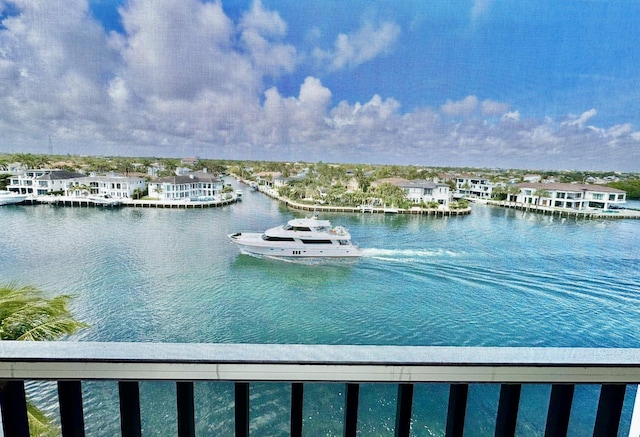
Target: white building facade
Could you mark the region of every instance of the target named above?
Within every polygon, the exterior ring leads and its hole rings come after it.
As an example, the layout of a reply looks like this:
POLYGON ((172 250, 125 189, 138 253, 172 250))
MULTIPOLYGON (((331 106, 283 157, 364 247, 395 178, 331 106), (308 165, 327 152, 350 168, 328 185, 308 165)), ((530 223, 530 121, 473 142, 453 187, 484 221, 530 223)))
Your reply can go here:
POLYGON ((374 182, 371 186, 376 186, 385 183, 389 183, 402 189, 405 193, 407 199, 416 204, 434 202, 444 206, 448 206, 450 201, 450 189, 448 185, 443 183, 437 183, 426 180, 414 180, 410 181, 402 178, 390 178, 388 179, 382 179, 374 182))
POLYGON ((65 193, 69 196, 79 197, 89 195, 94 196, 107 197, 117 199, 124 199, 133 198, 138 194, 142 194, 145 190, 147 186, 147 182, 144 178, 136 177, 130 177, 119 175, 109 175, 101 176, 94 175, 84 177, 71 179, 65 193))
POLYGON ((224 186, 223 181, 216 176, 202 172, 197 172, 187 175, 166 177, 149 183, 149 196, 165 201, 207 200, 220 199, 224 186))
POLYGON ((64 193, 69 185, 72 179, 86 177, 81 173, 70 172, 65 170, 39 169, 30 169, 10 177, 7 189, 14 192, 36 196, 47 195, 53 193, 64 193))
POLYGON ((456 188, 456 194, 462 196, 489 199, 492 197, 493 185, 488 178, 471 175, 460 175, 455 178, 456 188))
POLYGON ((408 199, 414 203, 418 204, 423 203, 436 202, 441 205, 448 206, 450 199, 450 187, 446 184, 428 181, 414 180, 407 183, 398 184, 398 186, 404 190, 408 199))
POLYGON ((515 199, 516 202, 535 205, 560 208, 581 209, 609 209, 623 206, 626 202, 626 191, 599 185, 562 183, 551 184, 539 183, 522 183, 516 185, 520 190, 515 199))

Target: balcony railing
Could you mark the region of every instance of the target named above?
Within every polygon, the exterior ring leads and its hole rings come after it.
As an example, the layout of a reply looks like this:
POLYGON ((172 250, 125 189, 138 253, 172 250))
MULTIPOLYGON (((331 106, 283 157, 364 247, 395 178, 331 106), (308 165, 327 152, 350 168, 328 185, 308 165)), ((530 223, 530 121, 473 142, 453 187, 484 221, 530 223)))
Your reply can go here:
MULTIPOLYGON (((567 433, 576 383, 601 386, 593 436, 614 436, 627 431, 619 429, 627 385, 636 385, 640 380, 640 349, 450 347, 207 344, 104 343, 88 342, 0 342, 0 365, 2 421, 5 436, 29 436, 25 397, 25 381, 38 380, 57 381, 61 429, 64 436, 85 436, 82 385, 87 380, 118 380, 121 430, 123 436, 141 436, 139 382, 150 380, 176 381, 178 436, 195 436, 194 403, 194 383, 200 381, 231 381, 235 388, 235 434, 240 437, 249 435, 249 385, 255 382, 283 382, 291 384, 290 435, 302 436, 304 383, 322 382, 345 383, 344 436, 355 436, 358 428, 359 387, 365 383, 397 384, 398 392, 394 433, 398 436, 410 436, 414 388, 419 383, 449 383, 449 395, 446 428, 446 436, 463 436, 469 384, 484 383, 501 384, 495 426, 495 436, 511 436, 515 434, 522 386, 526 384, 551 384, 551 389, 544 436, 563 436, 567 433)), ((640 396, 637 395, 629 435, 636 437, 640 434, 640 396)))

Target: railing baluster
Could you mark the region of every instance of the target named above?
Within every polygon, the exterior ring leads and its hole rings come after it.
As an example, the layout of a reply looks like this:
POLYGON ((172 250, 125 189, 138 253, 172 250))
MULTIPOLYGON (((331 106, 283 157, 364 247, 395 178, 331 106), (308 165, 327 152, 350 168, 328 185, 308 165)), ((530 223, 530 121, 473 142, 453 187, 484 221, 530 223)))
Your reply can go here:
POLYGON ((501 437, 514 436, 515 434, 517 419, 521 390, 521 384, 501 384, 499 403, 496 421, 495 437, 501 437))
POLYGON ((84 424, 81 381, 57 381, 60 410, 61 429, 63 437, 84 437, 85 433, 84 424))
POLYGON ((0 402, 4 436, 29 437, 29 431, 26 404, 26 398, 24 385, 24 381, 18 380, 14 381, 1 381, 0 402))
POLYGON ((622 384, 602 384, 593 436, 599 437, 617 436, 625 394, 626 389, 626 385, 622 384))
POLYGON ((234 384, 235 388, 235 437, 249 437, 249 383, 243 383, 237 382, 234 384))
POLYGON ((464 425, 468 393, 468 384, 451 384, 449 397, 447 418, 446 437, 462 437, 464 432, 464 425))
POLYGON ((410 426, 412 413, 412 409, 414 386, 413 384, 398 384, 397 409, 396 414, 395 437, 408 437, 410 434, 410 426))
POLYGON ((176 386, 177 412, 178 428, 178 437, 195 437, 194 397, 194 386, 193 382, 185 382, 177 381, 176 386))
POLYGON ((120 416, 122 437, 141 437, 141 423, 140 404, 139 385, 137 381, 119 381, 118 385, 119 389, 120 407, 120 416))
POLYGON ((355 437, 357 432, 358 413, 359 403, 359 384, 347 383, 346 386, 346 400, 344 424, 344 437, 355 437))
POLYGON ((552 387, 545 431, 545 437, 564 437, 567 435, 570 416, 574 393, 575 386, 571 384, 553 384, 552 387))
POLYGON ((302 437, 303 417, 304 383, 292 383, 291 386, 292 391, 291 398, 291 412, 290 433, 291 437, 302 437))

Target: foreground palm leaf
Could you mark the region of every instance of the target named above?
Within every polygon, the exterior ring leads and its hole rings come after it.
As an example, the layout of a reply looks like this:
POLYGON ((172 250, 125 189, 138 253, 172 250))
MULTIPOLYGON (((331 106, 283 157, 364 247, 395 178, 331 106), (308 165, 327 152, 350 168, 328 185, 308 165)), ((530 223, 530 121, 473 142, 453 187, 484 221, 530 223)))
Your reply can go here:
POLYGON ((50 299, 44 298, 39 290, 30 286, 18 286, 14 284, 0 286, 0 340, 52 341, 74 333, 80 329, 90 327, 74 319, 68 307, 71 296, 63 295, 50 299))
MULTIPOLYGON (((48 299, 42 296, 42 292, 33 286, 19 286, 15 283, 11 283, 0 287, 0 340, 52 341, 74 333, 83 328, 87 328, 90 326, 74 319, 68 307, 71 296, 63 295, 48 299)), ((59 435, 59 431, 51 426, 51 421, 35 406, 31 402, 27 402, 27 410, 30 428, 30 434, 34 436, 50 436, 59 435)), ((0 391, 3 386, 0 382, 0 391)))

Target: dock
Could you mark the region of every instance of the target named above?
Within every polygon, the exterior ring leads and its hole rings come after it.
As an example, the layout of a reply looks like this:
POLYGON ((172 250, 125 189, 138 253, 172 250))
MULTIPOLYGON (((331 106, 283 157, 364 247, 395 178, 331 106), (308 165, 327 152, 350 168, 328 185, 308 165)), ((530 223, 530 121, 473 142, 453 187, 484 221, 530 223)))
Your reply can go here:
POLYGON ((145 200, 139 199, 110 199, 106 201, 102 199, 95 199, 78 197, 58 196, 39 196, 29 200, 29 204, 48 204, 53 206, 70 207, 103 208, 135 207, 142 208, 173 209, 199 209, 221 207, 237 202, 237 198, 234 196, 228 199, 216 200, 205 200, 199 201, 197 200, 177 201, 145 200))
POLYGON ((603 209, 577 209, 561 208, 537 205, 503 201, 496 201, 489 200, 482 202, 488 205, 514 209, 546 215, 568 218, 581 219, 640 219, 640 211, 628 209, 602 210, 603 209))
POLYGON ((235 196, 229 199, 219 200, 193 201, 171 201, 149 200, 139 200, 129 199, 123 200, 123 206, 143 208, 174 209, 200 209, 220 207, 236 203, 237 199, 235 196))

